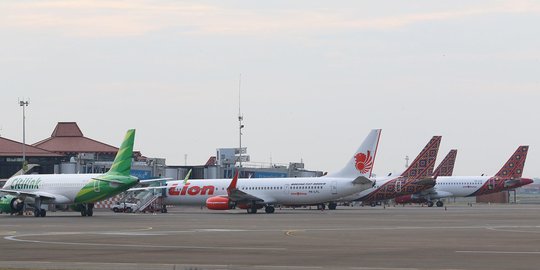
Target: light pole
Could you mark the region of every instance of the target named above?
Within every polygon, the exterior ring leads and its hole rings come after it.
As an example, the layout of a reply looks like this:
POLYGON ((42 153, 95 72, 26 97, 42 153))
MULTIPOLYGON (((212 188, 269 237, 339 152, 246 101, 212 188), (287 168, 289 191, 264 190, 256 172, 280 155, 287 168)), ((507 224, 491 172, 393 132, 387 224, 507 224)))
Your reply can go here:
POLYGON ((243 116, 241 112, 241 75, 240 73, 239 80, 239 97, 238 95, 239 101, 239 108, 238 112, 240 113, 238 114, 239 128, 239 168, 242 168, 242 129, 244 128, 244 124, 242 123, 243 119, 243 116))
POLYGON ((29 102, 28 100, 24 101, 25 100, 19 100, 19 105, 22 107, 23 111, 23 148, 22 146, 23 152, 23 159, 22 164, 23 174, 27 167, 26 160, 26 155, 25 150, 26 152, 25 133, 25 106, 26 108, 29 104, 29 102))

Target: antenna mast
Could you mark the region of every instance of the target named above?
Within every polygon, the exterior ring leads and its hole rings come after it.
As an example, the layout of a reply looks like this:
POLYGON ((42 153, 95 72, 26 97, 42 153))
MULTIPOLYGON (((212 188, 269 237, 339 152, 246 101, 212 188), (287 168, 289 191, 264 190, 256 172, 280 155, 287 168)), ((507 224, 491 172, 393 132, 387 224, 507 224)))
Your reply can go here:
POLYGON ((405 168, 408 168, 409 166, 409 157, 407 154, 405 157, 406 165, 405 163, 405 168))

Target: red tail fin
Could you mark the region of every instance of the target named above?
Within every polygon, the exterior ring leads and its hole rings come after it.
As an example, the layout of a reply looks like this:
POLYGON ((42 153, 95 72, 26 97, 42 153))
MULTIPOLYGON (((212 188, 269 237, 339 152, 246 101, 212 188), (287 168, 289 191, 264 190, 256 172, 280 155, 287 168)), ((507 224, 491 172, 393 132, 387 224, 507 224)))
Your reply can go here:
POLYGON ((452 176, 456 158, 457 156, 457 150, 453 148, 447 155, 435 170, 433 174, 439 176, 452 176))
POLYGON ((529 146, 519 146, 515 152, 501 169, 495 176, 509 178, 521 178, 524 166, 528 151, 529 146))
POLYGON ((439 147, 441 140, 442 136, 434 136, 411 164, 400 176, 416 179, 422 177, 430 177, 433 173, 434 165, 437 155, 439 147))

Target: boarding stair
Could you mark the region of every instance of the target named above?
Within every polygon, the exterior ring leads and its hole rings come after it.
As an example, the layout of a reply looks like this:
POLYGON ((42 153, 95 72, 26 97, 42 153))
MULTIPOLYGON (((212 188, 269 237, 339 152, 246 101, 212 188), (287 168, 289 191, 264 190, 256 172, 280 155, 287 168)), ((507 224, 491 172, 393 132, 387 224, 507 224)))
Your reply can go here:
POLYGON ((143 192, 145 193, 142 197, 137 204, 137 208, 133 210, 136 212, 145 212, 149 207, 157 202, 161 197, 161 193, 154 193, 153 190, 143 192))

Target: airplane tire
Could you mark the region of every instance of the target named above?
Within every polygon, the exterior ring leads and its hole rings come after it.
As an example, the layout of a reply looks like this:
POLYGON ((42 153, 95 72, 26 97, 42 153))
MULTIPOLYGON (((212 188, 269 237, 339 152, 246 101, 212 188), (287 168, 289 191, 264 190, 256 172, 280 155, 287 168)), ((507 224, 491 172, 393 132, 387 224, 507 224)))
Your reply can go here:
POLYGON ((265 212, 269 214, 273 213, 275 212, 275 208, 272 206, 266 206, 265 208, 265 212))
POLYGON ((83 217, 87 215, 86 209, 84 207, 82 210, 81 208, 80 214, 81 212, 81 216, 83 216, 83 217))
POLYGON ((427 204, 428 207, 433 207, 434 203, 432 201, 428 201, 427 204))
POLYGON ((376 207, 377 203, 375 202, 371 202, 370 205, 372 207, 376 207))
POLYGON ((338 205, 334 202, 330 202, 328 205, 328 209, 331 210, 336 210, 337 206, 338 205))
POLYGON ((39 209, 35 209, 34 212, 34 217, 40 217, 40 210, 39 209))
POLYGON ((46 210, 44 209, 42 209, 38 212, 40 212, 39 215, 40 213, 40 217, 45 217, 46 215, 46 210))
POLYGON ((90 216, 88 217, 93 216, 93 209, 88 209, 87 212, 87 216, 90 216))
POLYGON ((441 201, 437 201, 436 204, 437 207, 443 207, 444 203, 441 201))
POLYGON ((253 207, 249 207, 251 208, 247 208, 247 213, 249 214, 253 214, 257 213, 257 208, 253 207))

